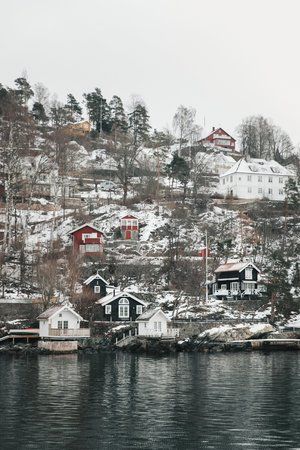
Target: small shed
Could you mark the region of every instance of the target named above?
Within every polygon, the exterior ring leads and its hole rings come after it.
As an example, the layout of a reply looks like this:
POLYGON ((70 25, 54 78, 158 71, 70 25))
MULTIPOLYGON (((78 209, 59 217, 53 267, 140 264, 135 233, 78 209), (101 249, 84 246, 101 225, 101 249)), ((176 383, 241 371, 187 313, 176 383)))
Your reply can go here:
POLYGON ((157 307, 157 308, 147 310, 136 319, 136 321, 138 324, 138 335, 143 336, 161 337, 165 336, 166 337, 170 335, 168 327, 168 323, 171 322, 167 315, 163 312, 161 308, 157 307))
POLYGON ((121 218, 121 221, 120 225, 122 237, 125 240, 138 240, 139 238, 139 223, 138 218, 132 215, 126 215, 121 218))
POLYGON ((75 253, 79 253, 83 255, 102 255, 104 246, 104 233, 98 228, 91 224, 85 223, 68 233, 72 236, 73 242, 73 250, 75 253))
POLYGON ((98 299, 99 299, 106 296, 107 294, 107 288, 109 285, 108 281, 105 280, 98 272, 86 279, 83 283, 83 292, 87 294, 93 295, 98 299))
POLYGON ((74 337, 90 337, 90 332, 89 328, 81 328, 81 323, 84 319, 69 305, 58 305, 48 309, 38 316, 37 319, 39 322, 39 336, 42 338, 74 337))

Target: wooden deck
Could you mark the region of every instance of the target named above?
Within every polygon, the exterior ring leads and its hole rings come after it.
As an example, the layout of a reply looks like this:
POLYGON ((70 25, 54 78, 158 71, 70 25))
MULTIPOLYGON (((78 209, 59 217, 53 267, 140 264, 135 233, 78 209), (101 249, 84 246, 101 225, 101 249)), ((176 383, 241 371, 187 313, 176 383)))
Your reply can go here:
POLYGON ((232 344, 234 345, 250 343, 252 349, 296 349, 300 350, 300 339, 272 339, 268 338, 266 339, 259 339, 243 340, 229 341, 228 344, 232 344))

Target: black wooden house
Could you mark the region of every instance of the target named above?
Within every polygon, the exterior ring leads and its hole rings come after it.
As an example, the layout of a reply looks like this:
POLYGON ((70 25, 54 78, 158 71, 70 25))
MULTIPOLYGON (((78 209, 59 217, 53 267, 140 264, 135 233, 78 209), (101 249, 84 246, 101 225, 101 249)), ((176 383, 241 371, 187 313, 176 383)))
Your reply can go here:
POLYGON ((215 279, 211 286, 210 293, 219 299, 238 298, 257 298, 260 294, 260 289, 258 283, 258 279, 260 271, 252 262, 230 262, 220 265, 215 272, 215 279))
POLYGON ((109 288, 109 284, 97 271, 97 273, 91 276, 83 282, 83 294, 86 294, 92 297, 94 295, 95 299, 99 299, 106 296, 108 292, 107 291, 108 286, 109 288))
POLYGON ((109 321, 135 321, 138 316, 142 314, 146 307, 147 303, 137 297, 133 294, 128 292, 120 291, 114 291, 105 297, 97 301, 96 303, 101 308, 98 315, 100 320, 109 321))

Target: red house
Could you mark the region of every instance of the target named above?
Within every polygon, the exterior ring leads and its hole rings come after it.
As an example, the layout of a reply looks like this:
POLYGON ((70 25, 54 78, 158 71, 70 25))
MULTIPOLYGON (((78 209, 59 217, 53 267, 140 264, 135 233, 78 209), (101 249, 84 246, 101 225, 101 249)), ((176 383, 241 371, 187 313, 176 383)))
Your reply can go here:
POLYGON ((79 253, 83 255, 90 255, 103 254, 104 238, 104 233, 96 227, 90 224, 86 223, 68 233, 72 236, 73 242, 73 250, 75 253, 79 253))
POLYGON ((122 237, 125 240, 138 240, 139 238, 139 225, 138 218, 132 215, 127 215, 123 217, 122 216, 120 225, 122 237))
POLYGON ((200 140, 199 142, 203 144, 209 144, 234 151, 235 149, 236 140, 225 131, 221 128, 217 128, 217 130, 214 126, 211 133, 206 137, 200 140))

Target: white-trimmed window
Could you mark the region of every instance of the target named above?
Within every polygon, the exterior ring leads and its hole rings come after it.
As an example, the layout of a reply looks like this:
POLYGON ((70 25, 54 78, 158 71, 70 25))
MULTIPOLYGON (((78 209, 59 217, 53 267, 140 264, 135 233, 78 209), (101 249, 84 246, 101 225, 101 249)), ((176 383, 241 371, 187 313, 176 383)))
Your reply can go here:
POLYGON ((269 183, 272 183, 273 181, 273 177, 269 177, 268 180, 269 183))
POLYGON ((97 238, 97 233, 83 233, 82 235, 82 239, 84 240, 88 238, 97 238))
POLYGON ((154 325, 154 331, 156 331, 161 332, 162 328, 162 323, 160 322, 156 322, 155 320, 154 325))
POLYGON ((273 194, 273 190, 270 188, 269 187, 268 192, 271 196, 273 194))
POLYGON ((227 285, 225 284, 221 284, 221 291, 223 291, 227 290, 227 285))
POLYGON ((68 321, 63 321, 63 329, 68 329, 68 321))
POLYGON ((94 288, 94 293, 100 293, 100 286, 99 285, 95 285, 94 288))
POLYGON ((123 297, 119 301, 119 318, 129 318, 129 301, 128 299, 123 297))
POLYGON ((112 306, 110 305, 105 305, 105 314, 111 314, 112 306))
POLYGON ((251 175, 247 175, 247 181, 251 181, 252 180, 252 176, 251 175))
POLYGON ((143 306, 141 305, 137 305, 136 308, 136 314, 138 315, 142 314, 143 310, 143 306))
POLYGON ((234 181, 233 180, 233 176, 231 174, 230 178, 230 182, 234 181))
POLYGON ((252 276, 253 270, 252 268, 246 268, 245 271, 245 279, 248 280, 252 280, 252 276))
POLYGON ((260 174, 258 177, 258 182, 262 182, 262 177, 260 174))
POLYGON ((279 189, 279 195, 284 195, 284 193, 283 189, 279 189))
POLYGON ((238 286, 239 286, 238 282, 231 282, 230 288, 232 292, 238 292, 238 286))
POLYGON ((62 329, 62 321, 58 321, 58 329, 62 329))
POLYGON ((262 194, 263 191, 262 188, 258 188, 258 193, 261 194, 262 194))
POLYGON ((85 251, 88 253, 95 253, 100 252, 100 245, 98 244, 86 244, 85 247, 85 251))
POLYGON ((283 178, 281 177, 279 177, 279 183, 282 184, 283 184, 283 178))
POLYGON ((248 193, 252 193, 252 187, 248 187, 248 193))

